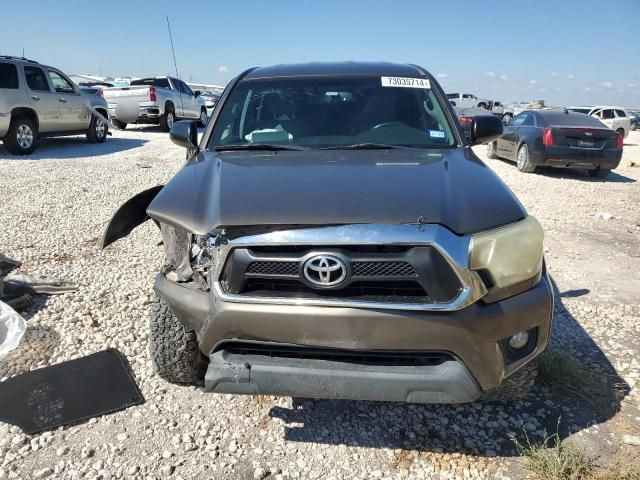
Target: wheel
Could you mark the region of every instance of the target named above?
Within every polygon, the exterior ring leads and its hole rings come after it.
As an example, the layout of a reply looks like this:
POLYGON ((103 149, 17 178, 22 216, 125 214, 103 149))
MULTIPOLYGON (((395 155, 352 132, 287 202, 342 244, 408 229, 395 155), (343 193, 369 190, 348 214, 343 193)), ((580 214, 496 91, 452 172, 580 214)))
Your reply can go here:
POLYGON ((160 377, 171 383, 186 385, 198 385, 202 383, 206 369, 207 362, 199 349, 197 337, 195 331, 186 328, 175 315, 170 307, 163 299, 156 297, 152 306, 150 325, 150 335, 149 346, 151 359, 154 369, 160 377))
POLYGON ((87 138, 90 143, 103 143, 106 139, 108 130, 108 126, 103 120, 96 116, 92 115, 91 121, 88 129, 86 133, 87 138))
POLYGON ((487 104, 483 102, 482 102, 478 104, 478 108, 487 109, 487 104))
POLYGON ((495 388, 487 391, 482 394, 480 401, 489 402, 507 402, 521 399, 526 397, 534 383, 538 375, 538 359, 536 358, 503 381, 502 384, 495 388))
POLYGON ((12 119, 10 127, 4 139, 4 145, 9 152, 15 155, 26 155, 32 153, 36 148, 38 137, 38 132, 36 124, 33 119, 27 116, 20 116, 12 119))
POLYGON ((601 178, 606 178, 609 174, 611 170, 609 169, 598 168, 596 169, 588 170, 588 173, 590 177, 601 178))
POLYGON ((510 124, 512 118, 512 114, 508 113, 507 113, 503 115, 502 119, 503 125, 507 126, 508 125, 510 124))
POLYGON ((114 118, 111 119, 111 120, 114 125, 118 128, 122 130, 126 129, 127 125, 127 123, 126 123, 114 118))
POLYGON ((524 173, 533 173, 537 167, 535 165, 531 164, 528 151, 528 147, 526 144, 522 144, 518 151, 517 158, 517 163, 516 163, 518 170, 524 173))
POLYGON ((204 127, 207 125, 208 121, 208 115, 206 109, 207 108, 202 108, 201 111, 199 121, 199 126, 204 127))
POLYGON ((637 128, 637 124, 634 122, 632 122, 630 127, 632 131, 635 131, 637 128))
POLYGON ((491 142, 487 144, 487 157, 490 159, 498 159, 498 157, 496 153, 496 142, 491 142))
POLYGON ((172 107, 167 107, 164 114, 160 120, 160 126, 162 130, 166 132, 170 131, 175 121, 175 113, 172 107))

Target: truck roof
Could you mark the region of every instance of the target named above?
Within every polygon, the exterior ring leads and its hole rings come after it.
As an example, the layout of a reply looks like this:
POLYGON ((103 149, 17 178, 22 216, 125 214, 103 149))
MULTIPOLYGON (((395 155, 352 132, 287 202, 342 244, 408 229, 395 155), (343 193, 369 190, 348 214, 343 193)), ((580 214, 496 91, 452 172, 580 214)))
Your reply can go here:
POLYGON ((246 79, 258 79, 286 77, 311 76, 375 76, 424 77, 428 75, 426 71, 415 65, 384 62, 311 62, 313 63, 291 64, 285 64, 263 67, 258 67, 248 72, 244 77, 246 79))

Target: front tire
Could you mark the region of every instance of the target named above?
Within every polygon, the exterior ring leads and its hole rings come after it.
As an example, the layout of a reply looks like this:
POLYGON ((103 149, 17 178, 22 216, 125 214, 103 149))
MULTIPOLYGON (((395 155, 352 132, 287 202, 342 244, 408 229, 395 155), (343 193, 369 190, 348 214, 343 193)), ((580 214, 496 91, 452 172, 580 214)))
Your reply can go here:
POLYGON ((172 107, 167 107, 164 114, 160 120, 160 125, 161 129, 165 132, 169 132, 175 122, 175 113, 172 107))
POLYGON ((202 385, 206 368, 206 361, 199 348, 196 332, 186 328, 173 312, 170 306, 163 299, 156 297, 152 307, 150 323, 150 333, 149 348, 153 367, 157 374, 165 380, 171 383, 183 385, 202 385))
POLYGON ((538 375, 538 358, 536 358, 506 379, 496 388, 484 392, 480 398, 480 401, 487 402, 508 402, 522 399, 527 396, 538 375))
POLYGON ((483 102, 482 102, 478 104, 478 108, 487 109, 487 104, 483 102))
POLYGON ((516 166, 517 166, 518 170, 524 173, 532 173, 536 171, 536 166, 531 163, 527 144, 522 144, 518 150, 516 166))
POLYGON ((15 155, 27 155, 32 153, 36 149, 38 138, 38 130, 34 120, 27 116, 19 116, 11 121, 10 127, 4 139, 4 145, 9 152, 15 155))
POLYGON ((487 144, 487 157, 490 159, 497 159, 499 158, 496 152, 496 142, 491 142, 487 144))
POLYGON ((88 129, 86 133, 87 138, 90 143, 102 143, 106 140, 108 129, 108 125, 101 119, 95 115, 92 115, 91 121, 88 129))
POLYGON ((507 126, 508 125, 510 124, 512 118, 512 114, 508 113, 507 113, 503 115, 502 119, 503 125, 507 126))

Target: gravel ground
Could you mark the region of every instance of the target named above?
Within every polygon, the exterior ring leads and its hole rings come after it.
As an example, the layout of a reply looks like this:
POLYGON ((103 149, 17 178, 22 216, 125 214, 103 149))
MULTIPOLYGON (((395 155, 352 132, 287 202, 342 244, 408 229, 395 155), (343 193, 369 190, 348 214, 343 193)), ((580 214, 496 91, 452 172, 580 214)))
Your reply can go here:
MULTIPOLYGON (((609 465, 623 457, 627 463, 639 459, 640 423, 638 383, 640 375, 640 301, 640 209, 640 168, 623 166, 606 180, 595 180, 580 172, 519 173, 512 164, 497 160, 487 161, 545 227, 547 264, 558 290, 552 345, 569 352, 596 375, 609 374, 619 390, 614 413, 605 414, 586 404, 567 401, 538 385, 526 400, 507 405, 431 406, 205 394, 196 389, 169 385, 153 374, 146 350, 152 281, 163 256, 158 233, 150 222, 102 253, 97 246, 105 225, 116 208, 133 194, 167 180, 180 167, 185 153, 153 126, 117 132, 103 145, 90 145, 80 138, 47 140, 29 159, 10 157, 0 145, 0 252, 23 261, 21 272, 63 278, 81 286, 76 293, 42 298, 24 314, 29 327, 21 346, 0 364, 0 379, 114 346, 128 357, 147 403, 78 425, 35 436, 22 435, 18 428, 0 423, 0 478, 183 478, 336 478, 523 478, 525 461, 517 455, 505 434, 525 430, 536 440, 546 428, 555 431, 557 419, 562 416, 561 436, 590 452, 600 465, 609 465)), ((640 162, 640 132, 634 132, 626 139, 624 163, 640 162)), ((476 150, 484 158, 484 147, 476 150)))

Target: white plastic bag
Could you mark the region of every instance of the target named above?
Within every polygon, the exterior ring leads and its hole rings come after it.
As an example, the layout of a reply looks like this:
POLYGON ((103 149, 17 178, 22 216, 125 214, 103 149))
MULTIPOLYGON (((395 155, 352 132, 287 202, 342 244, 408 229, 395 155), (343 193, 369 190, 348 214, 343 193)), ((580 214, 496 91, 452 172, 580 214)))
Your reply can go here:
POLYGON ((20 315, 8 305, 1 301, 0 302, 0 360, 3 360, 7 354, 18 346, 26 330, 26 323, 23 317, 20 315))

